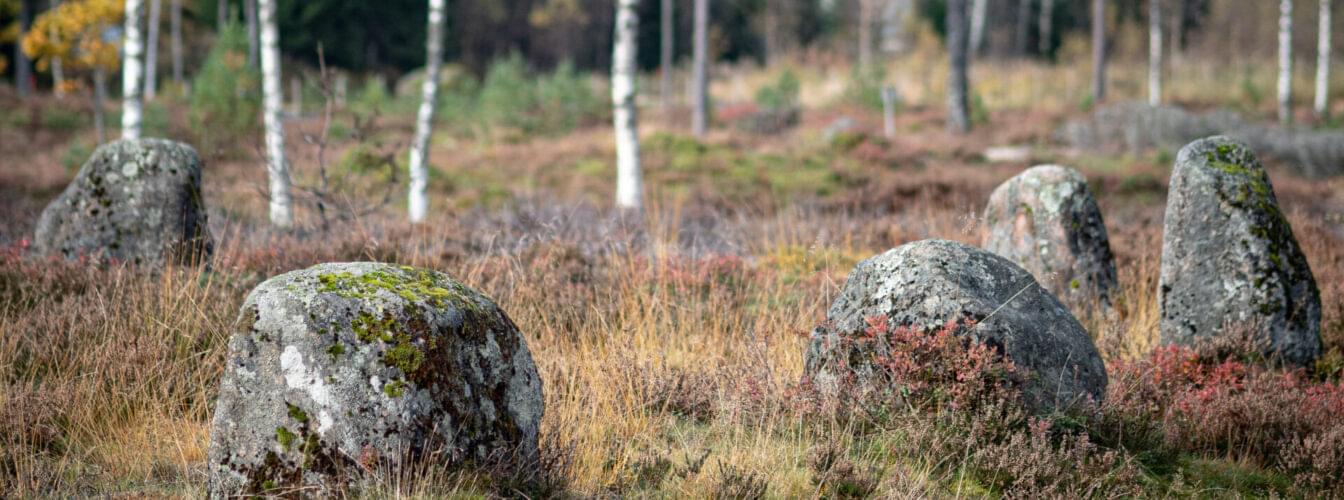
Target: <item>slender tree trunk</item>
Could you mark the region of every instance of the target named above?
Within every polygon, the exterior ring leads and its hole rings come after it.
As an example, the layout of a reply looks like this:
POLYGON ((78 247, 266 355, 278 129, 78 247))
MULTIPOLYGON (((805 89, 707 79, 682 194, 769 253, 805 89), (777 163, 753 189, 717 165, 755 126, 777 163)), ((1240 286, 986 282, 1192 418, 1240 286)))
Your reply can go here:
POLYGON ((661 81, 660 86, 660 106, 665 110, 670 109, 672 90, 672 78, 674 59, 674 47, 673 0, 661 0, 661 18, 660 33, 661 37, 660 56, 661 81))
POLYGON ((1280 0, 1279 37, 1279 58, 1278 93, 1278 115, 1280 123, 1287 125, 1292 122, 1292 72, 1293 68, 1292 53, 1292 20, 1293 0, 1280 0))
MULTIPOLYGON (((31 62, 22 49, 21 44, 16 42, 14 46, 15 82, 17 93, 20 98, 27 98, 33 91, 33 84, 31 62)), ((25 34, 31 25, 31 21, 33 14, 30 0, 20 0, 19 24, 20 38, 25 34)))
POLYGON ((140 23, 144 13, 144 0, 125 0, 124 43, 122 73, 123 81, 121 126, 123 139, 137 139, 141 137, 142 117, 142 87, 144 43, 140 23))
POLYGON ((694 24, 692 92, 692 131, 694 136, 703 137, 707 131, 708 113, 708 89, 707 85, 708 71, 708 58, 707 35, 709 10, 708 5, 709 0, 695 0, 694 24))
MULTIPOLYGON (((53 57, 50 62, 50 67, 53 80, 53 91, 55 96, 59 99, 63 98, 65 94, 65 81, 63 67, 63 60, 59 57, 53 57)), ((59 4, 59 0, 49 0, 48 5, 49 10, 54 10, 59 4)), ((58 36, 54 28, 49 32, 49 36, 55 41, 58 36)))
POLYGON ((640 145, 637 129, 636 89, 638 16, 636 12, 638 0, 618 0, 612 61, 612 97, 617 159, 617 181, 616 206, 627 209, 639 209, 641 205, 640 145))
POLYGON ((182 23, 182 11, 181 0, 171 0, 170 7, 170 44, 172 63, 172 72, 174 83, 180 85, 184 82, 183 51, 181 25, 182 23))
POLYGON ((984 38, 987 20, 988 6, 987 0, 973 0, 971 18, 970 48, 974 55, 978 57, 983 55, 985 45, 984 38))
POLYGON ((1162 30, 1162 19, 1160 5, 1160 0, 1148 0, 1149 6, 1149 36, 1148 101, 1150 105, 1155 107, 1161 104, 1162 98, 1163 35, 1162 30))
POLYGON ((276 0, 259 0, 259 13, 261 52, 260 56, 263 81, 263 109, 270 194, 270 220, 273 225, 284 228, 290 227, 293 223, 289 168, 285 158, 285 137, 282 118, 283 96, 278 32, 276 20, 276 0))
POLYGON ((106 141, 104 111, 107 94, 106 71, 100 67, 96 67, 93 73, 94 85, 94 116, 96 136, 97 143, 101 145, 106 141))
POLYGON ((888 139, 894 138, 896 134, 895 111, 897 97, 896 90, 893 86, 888 85, 883 87, 881 94, 883 109, 884 136, 888 139))
POLYGON ((1332 47, 1332 23, 1331 0, 1320 0, 1318 42, 1318 56, 1315 86, 1314 111, 1318 117, 1325 119, 1329 117, 1329 78, 1332 47))
POLYGON ((1047 56, 1051 53, 1053 46, 1053 27, 1054 0, 1041 0, 1041 10, 1039 16, 1039 39, 1038 47, 1039 53, 1043 56, 1047 56))
POLYGON ((1031 0, 1018 0, 1018 10, 1016 20, 1015 41, 1017 56, 1025 56, 1028 52, 1030 20, 1031 16, 1031 0))
POLYGON ((146 41, 145 86, 144 95, 147 102, 155 99, 157 91, 158 46, 160 30, 161 8, 161 0, 150 0, 150 6, 147 24, 148 35, 146 41))
POLYGON ((967 68, 969 31, 966 0, 948 0, 946 22, 950 70, 948 92, 948 131, 958 134, 966 134, 970 129, 967 68))
POLYGON ((227 0, 217 0, 217 31, 222 32, 228 20, 228 7, 227 0))
POLYGON ((426 47, 427 60, 426 65, 426 76, 422 86, 422 100, 417 115, 416 131, 410 152, 409 167, 410 186, 408 198, 408 207, 410 222, 415 223, 423 222, 427 214, 428 206, 427 188, 428 182, 428 156, 435 108, 443 59, 442 55, 445 18, 445 0, 429 0, 429 8, 426 47))
POLYGON ((301 117, 303 112, 302 91, 302 86, 301 79, 296 75, 290 77, 290 98, 289 102, 290 108, 289 112, 292 117, 301 117))
POLYGON ((1092 46, 1093 60, 1092 93, 1094 103, 1100 104, 1105 98, 1106 88, 1106 74, 1107 52, 1105 32, 1106 16, 1106 0, 1093 0, 1092 9, 1092 46))
POLYGON ((911 0, 883 0, 880 17, 881 31, 881 40, 879 44, 883 53, 890 54, 897 54, 905 52, 908 47, 907 32, 906 27, 910 12, 913 7, 911 0))
POLYGON ((257 0, 243 0, 245 21, 248 39, 248 65, 252 67, 256 66, 258 59, 258 37, 257 14, 257 0))
POLYGON ((873 44, 872 37, 875 6, 875 0, 859 0, 860 7, 858 33, 858 43, 859 47, 858 54, 859 63, 860 67, 867 68, 872 64, 873 56, 872 58, 873 44))
POLYGON ((1184 51, 1184 35, 1186 19, 1186 0, 1173 0, 1171 28, 1169 37, 1171 42, 1170 45, 1171 58, 1174 64, 1179 64, 1184 51))

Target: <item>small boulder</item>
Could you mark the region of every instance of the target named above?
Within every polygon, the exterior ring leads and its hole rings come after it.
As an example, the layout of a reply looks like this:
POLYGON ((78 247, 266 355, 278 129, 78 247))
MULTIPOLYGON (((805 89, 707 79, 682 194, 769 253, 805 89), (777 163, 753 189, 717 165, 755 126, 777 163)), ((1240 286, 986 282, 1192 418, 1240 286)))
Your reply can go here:
POLYGON ((1024 400, 1030 410, 1039 414, 1065 409, 1089 399, 1099 401, 1104 395, 1107 382, 1105 367, 1090 337, 1073 315, 1026 271, 1006 259, 973 247, 945 240, 926 240, 906 244, 864 261, 853 270, 827 315, 827 323, 814 329, 805 357, 805 373, 820 390, 833 390, 842 379, 852 375, 862 382, 871 377, 872 367, 854 360, 870 360, 886 348, 884 340, 862 343, 844 341, 865 333, 868 318, 885 317, 890 327, 907 327, 930 333, 955 322, 957 335, 990 345, 1029 372, 1022 387, 1024 400))
POLYGON ((1171 177, 1164 226, 1159 295, 1161 342, 1191 346, 1226 335, 1247 335, 1269 355, 1297 365, 1309 364, 1323 351, 1320 335, 1321 303, 1316 282, 1289 223, 1279 207, 1269 177, 1256 156, 1244 145, 1221 135, 1192 142, 1180 151, 1171 177))
POLYGON ((491 299, 436 271, 368 262, 324 264, 274 277, 255 288, 246 299, 232 337, 211 431, 208 490, 212 498, 303 488, 313 496, 339 495, 352 471, 369 468, 398 467, 429 459, 449 467, 466 461, 527 460, 537 454, 538 429, 543 412, 542 385, 523 335, 491 299))
POLYGON ((38 220, 32 250, 36 255, 51 255, 71 259, 82 257, 108 258, 138 264, 186 264, 198 262, 211 254, 212 242, 207 226, 207 216, 201 192, 201 161, 196 151, 186 144, 161 139, 118 140, 99 147, 64 192, 47 206, 38 220))
POLYGON ((983 244, 985 249, 1009 259, 1027 269, 1045 287, 1068 303, 1081 304, 1098 300, 1103 304, 1109 304, 1110 296, 1117 283, 1116 268, 1101 213, 1083 175, 1075 170, 1054 165, 1032 167, 1003 183, 992 194, 983 215, 988 229, 983 244))

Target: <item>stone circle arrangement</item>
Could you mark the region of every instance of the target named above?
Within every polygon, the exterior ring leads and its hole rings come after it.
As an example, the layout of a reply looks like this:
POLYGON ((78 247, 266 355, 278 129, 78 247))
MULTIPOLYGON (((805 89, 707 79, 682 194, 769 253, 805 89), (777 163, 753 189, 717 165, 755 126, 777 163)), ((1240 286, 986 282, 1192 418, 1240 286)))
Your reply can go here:
MULTIPOLYGON (((538 456, 538 430, 544 412, 541 381, 523 334, 492 299, 437 271, 382 263, 325 263, 273 277, 251 291, 234 327, 211 430, 208 491, 215 498, 293 491, 319 496, 340 495, 354 471, 431 461, 443 468, 499 460, 523 463, 538 456)), ((903 245, 857 264, 828 312, 826 322, 813 330, 805 355, 805 376, 821 390, 841 390, 840 379, 868 380, 873 368, 866 363, 885 348, 880 341, 859 349, 844 339, 861 334, 871 318, 925 333, 954 324, 957 336, 991 346, 1031 373, 1022 387, 1026 406, 1038 415, 1063 411, 1104 397, 1108 374, 1092 339, 1069 308, 1112 302, 1119 283, 1101 210, 1080 171, 1046 164, 1026 170, 995 189, 983 213, 988 229, 981 249, 950 241, 924 240, 903 245)), ((1172 173, 1164 224, 1159 297, 1161 343, 1194 346, 1236 335, 1247 335, 1271 360, 1305 366, 1321 354, 1319 289, 1262 164, 1245 145, 1218 135, 1190 143, 1180 151, 1172 173)), ((202 162, 192 147, 163 139, 112 142, 97 149, 67 189, 42 212, 31 253, 34 258, 82 259, 153 267, 206 264, 213 248, 201 188, 202 162)))

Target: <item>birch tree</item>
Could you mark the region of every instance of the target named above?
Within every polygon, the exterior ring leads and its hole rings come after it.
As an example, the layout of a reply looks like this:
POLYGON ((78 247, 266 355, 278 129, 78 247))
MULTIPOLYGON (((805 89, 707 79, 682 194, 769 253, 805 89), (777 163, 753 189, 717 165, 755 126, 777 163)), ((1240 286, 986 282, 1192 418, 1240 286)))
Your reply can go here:
POLYGON ((987 0, 973 0, 970 25, 970 49, 977 57, 983 54, 984 46, 984 37, 987 18, 987 11, 988 7, 987 0))
POLYGON ((707 41, 708 19, 708 0, 695 0, 694 9, 694 26, 692 82, 692 131, 694 136, 703 137, 707 131, 708 113, 707 105, 708 97, 707 78, 708 52, 707 41))
POLYGON ((1279 70, 1277 86, 1278 94, 1278 115, 1280 123, 1287 125, 1292 121, 1292 73, 1293 67, 1292 56, 1292 20, 1293 0, 1280 0, 1280 12, 1278 42, 1279 70))
MULTIPOLYGON (((50 61, 50 68, 53 80, 53 93, 59 99, 63 98, 65 94, 66 88, 63 59, 59 57, 53 57, 50 61)), ((59 4, 59 0, 49 0, 48 5, 48 12, 54 12, 57 8, 59 4)), ((58 35, 53 31, 49 34, 55 39, 58 35)))
POLYGON ((1149 105, 1155 107, 1161 104, 1162 94, 1163 39, 1160 0, 1148 0, 1149 6, 1148 13, 1149 39, 1148 98, 1149 105))
POLYGON ((966 0, 948 0, 946 17, 947 39, 950 70, 948 88, 948 131, 962 135, 970 130, 970 122, 968 100, 968 80, 967 69, 969 29, 966 0))
POLYGON ((1319 13, 1318 48, 1317 68, 1315 85, 1314 110, 1318 117, 1325 119, 1329 117, 1329 78, 1332 47, 1332 25, 1331 0, 1320 0, 1319 13))
POLYGON ((1092 95, 1094 103, 1099 103, 1104 100, 1106 91, 1106 63, 1107 53, 1105 33, 1106 13, 1105 5, 1107 0, 1093 0, 1092 7, 1092 22, 1091 20, 1093 65, 1092 86, 1092 95))
POLYGON ((125 0, 125 9, 122 78, 123 93, 122 98, 122 139, 137 139, 141 137, 142 119, 142 88, 144 43, 141 32, 140 21, 143 16, 144 0, 125 0))
POLYGON ((174 83, 181 85, 184 79, 182 35, 181 29, 182 19, 182 11, 181 0, 171 0, 170 5, 170 46, 172 71, 172 75, 174 83))
POLYGON ((270 194, 269 207, 271 224, 285 229, 293 224, 293 220, 289 172, 285 157, 285 140, 282 118, 283 95, 278 33, 276 15, 276 0, 258 0, 261 52, 260 56, 263 82, 263 115, 270 194))
POLYGON ((419 223, 426 217, 428 206, 427 188, 428 182, 428 153, 443 57, 443 42, 445 14, 445 0, 429 0, 429 7, 426 46, 427 61, 425 78, 422 84, 422 101, 418 110, 416 130, 410 153, 409 166, 410 182, 408 200, 409 218, 412 223, 419 223))
POLYGON ((160 28, 161 8, 161 0, 150 0, 149 15, 147 25, 148 35, 146 39, 145 74, 145 85, 144 94, 146 102, 156 98, 157 88, 158 46, 160 28))
POLYGON ((670 108, 671 103, 673 63, 674 65, 673 0, 661 0, 660 51, 660 69, 661 73, 660 96, 660 106, 665 110, 670 108))
POLYGON ((617 181, 616 206, 627 209, 639 209, 641 205, 640 145, 637 130, 636 89, 638 16, 636 12, 639 0, 618 0, 615 26, 611 83, 617 159, 617 181))

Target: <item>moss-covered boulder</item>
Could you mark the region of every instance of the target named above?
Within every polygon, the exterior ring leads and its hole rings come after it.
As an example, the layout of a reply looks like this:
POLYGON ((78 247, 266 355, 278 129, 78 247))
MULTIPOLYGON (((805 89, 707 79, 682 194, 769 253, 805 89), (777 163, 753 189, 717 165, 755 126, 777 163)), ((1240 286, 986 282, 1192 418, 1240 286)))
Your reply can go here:
POLYGON ((984 218, 988 228, 982 247, 1024 267, 1044 286, 1067 303, 1080 304, 1095 301, 1109 305, 1110 296, 1117 283, 1115 264, 1101 212, 1082 174, 1070 168, 1053 165, 1032 167, 1000 185, 992 194, 984 212, 984 218))
POLYGON ((201 161, 196 151, 186 144, 161 139, 118 140, 99 147, 64 192, 46 207, 37 224, 32 250, 36 255, 52 255, 70 259, 85 257, 110 259, 138 264, 194 263, 209 255, 212 247, 201 190, 201 161))
POLYGON ((541 382, 524 339, 514 324, 491 299, 438 272, 379 263, 330 263, 271 278, 254 289, 245 302, 229 344, 229 352, 212 427, 209 454, 209 492, 212 498, 300 489, 316 497, 338 494, 357 470, 431 462, 453 467, 468 462, 519 461, 535 457, 543 407, 541 382))
POLYGON ((823 393, 846 387, 840 382, 853 379, 864 385, 878 379, 874 361, 890 353, 890 339, 869 336, 869 319, 885 318, 888 328, 907 328, 929 333, 951 326, 957 336, 991 346, 1027 372, 1022 388, 1025 403, 1032 412, 1045 414, 1104 396, 1107 380, 1104 364, 1090 337, 1073 315, 1025 270, 1002 257, 961 243, 939 240, 926 240, 906 244, 864 261, 853 270, 827 314, 827 322, 813 330, 805 356, 805 374, 823 393))
POLYGON ((1159 295, 1161 314, 1160 327, 1163 344, 1195 345, 1229 334, 1244 335, 1248 332, 1266 353, 1293 364, 1308 364, 1322 353, 1320 334, 1321 306, 1318 287, 1289 223, 1279 207, 1269 177, 1257 157, 1245 146, 1221 135, 1192 142, 1180 151, 1172 174, 1165 216, 1159 295))

